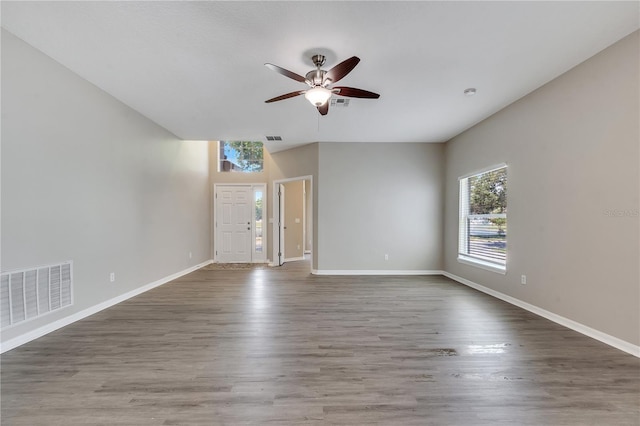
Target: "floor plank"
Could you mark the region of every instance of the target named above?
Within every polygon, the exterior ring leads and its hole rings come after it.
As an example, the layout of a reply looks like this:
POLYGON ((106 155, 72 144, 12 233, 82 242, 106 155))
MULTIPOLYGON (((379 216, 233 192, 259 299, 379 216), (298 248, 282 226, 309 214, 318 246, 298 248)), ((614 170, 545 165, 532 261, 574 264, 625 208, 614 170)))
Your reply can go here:
POLYGON ((231 425, 254 424, 301 425, 347 424, 352 425, 495 425, 640 425, 640 360, 566 328, 442 277, 311 276, 308 262, 292 262, 280 268, 237 270, 200 270, 8 352, 1 357, 1 425, 231 425))

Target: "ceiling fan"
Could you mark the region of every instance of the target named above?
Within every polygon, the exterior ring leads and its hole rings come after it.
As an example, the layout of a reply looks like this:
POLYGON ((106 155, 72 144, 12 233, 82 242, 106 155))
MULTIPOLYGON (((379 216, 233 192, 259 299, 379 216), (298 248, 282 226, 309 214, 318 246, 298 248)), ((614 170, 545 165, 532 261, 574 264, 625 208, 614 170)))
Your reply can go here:
POLYGON ((330 85, 339 81, 355 68, 360 60, 358 57, 354 56, 344 61, 327 71, 321 69, 325 62, 325 56, 317 54, 310 58, 316 66, 316 69, 307 73, 305 77, 270 63, 264 64, 268 68, 294 80, 307 84, 310 88, 306 90, 300 90, 281 95, 265 101, 267 103, 283 100, 304 94, 306 99, 310 101, 312 105, 316 106, 321 115, 327 115, 329 106, 329 100, 333 94, 346 97, 377 99, 381 96, 375 93, 360 89, 341 86, 330 87, 330 85))

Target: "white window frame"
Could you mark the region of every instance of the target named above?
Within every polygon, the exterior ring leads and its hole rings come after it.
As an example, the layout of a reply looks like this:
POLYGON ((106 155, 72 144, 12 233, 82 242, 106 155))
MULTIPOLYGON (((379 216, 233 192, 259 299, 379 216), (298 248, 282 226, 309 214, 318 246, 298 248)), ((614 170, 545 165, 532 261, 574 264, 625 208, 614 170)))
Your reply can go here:
POLYGON ((458 178, 459 184, 459 214, 458 247, 458 262, 501 274, 506 274, 507 266, 507 259, 504 264, 493 262, 469 255, 466 251, 468 244, 469 233, 468 224, 468 218, 472 216, 478 218, 507 218, 506 213, 502 214, 493 214, 469 215, 469 195, 468 186, 466 183, 469 178, 487 173, 507 167, 506 163, 499 164, 464 175, 458 178))

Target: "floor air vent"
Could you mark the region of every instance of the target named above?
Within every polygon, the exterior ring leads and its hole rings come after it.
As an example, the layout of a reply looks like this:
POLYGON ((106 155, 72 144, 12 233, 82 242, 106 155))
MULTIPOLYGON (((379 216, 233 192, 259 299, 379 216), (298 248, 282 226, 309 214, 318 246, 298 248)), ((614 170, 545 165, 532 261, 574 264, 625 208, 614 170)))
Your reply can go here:
POLYGON ((45 314, 73 304, 72 261, 64 263, 2 273, 0 283, 0 325, 3 329, 9 326, 28 320, 36 318, 45 314))
POLYGON ((268 141, 282 141, 282 137, 280 136, 265 136, 268 141))

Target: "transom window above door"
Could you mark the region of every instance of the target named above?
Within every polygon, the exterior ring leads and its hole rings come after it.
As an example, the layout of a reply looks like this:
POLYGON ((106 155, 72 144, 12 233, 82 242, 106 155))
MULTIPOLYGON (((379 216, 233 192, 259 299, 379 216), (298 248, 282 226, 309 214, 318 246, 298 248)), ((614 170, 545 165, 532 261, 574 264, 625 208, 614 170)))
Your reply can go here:
POLYGON ((251 141, 219 141, 219 172, 263 172, 263 143, 251 141))

